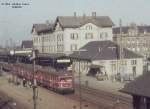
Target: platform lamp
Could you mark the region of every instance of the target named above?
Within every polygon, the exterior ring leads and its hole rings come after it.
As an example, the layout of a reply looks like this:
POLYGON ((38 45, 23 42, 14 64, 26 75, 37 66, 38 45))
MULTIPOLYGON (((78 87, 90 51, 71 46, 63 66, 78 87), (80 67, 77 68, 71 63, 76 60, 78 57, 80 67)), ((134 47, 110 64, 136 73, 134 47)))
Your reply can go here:
MULTIPOLYGON (((10 56, 13 57, 14 57, 15 53, 15 50, 11 50, 10 52, 10 56)), ((14 83, 14 76, 15 76, 13 71, 12 74, 12 80, 14 83)), ((9 60, 10 64, 12 64, 11 60, 9 60)))

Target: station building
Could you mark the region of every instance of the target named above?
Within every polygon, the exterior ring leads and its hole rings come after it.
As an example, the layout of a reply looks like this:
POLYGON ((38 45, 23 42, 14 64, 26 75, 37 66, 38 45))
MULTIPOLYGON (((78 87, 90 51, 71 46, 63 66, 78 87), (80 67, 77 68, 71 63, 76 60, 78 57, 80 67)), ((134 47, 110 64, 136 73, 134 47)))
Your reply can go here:
POLYGON ((100 71, 105 74, 107 74, 109 79, 116 77, 118 75, 119 75, 125 79, 125 77, 130 79, 130 77, 134 78, 138 76, 143 74, 143 58, 142 56, 135 53, 134 52, 127 49, 123 48, 123 58, 120 59, 120 46, 117 44, 111 41, 107 40, 108 41, 96 41, 90 42, 88 43, 77 51, 70 55, 71 59, 72 59, 75 71, 75 72, 78 76, 79 71, 79 69, 82 74, 83 75, 87 75, 89 71, 89 68, 94 65, 103 69, 100 71))
POLYGON ((81 16, 77 16, 75 12, 74 15, 75 16, 58 16, 55 21, 54 23, 37 24, 33 24, 32 31, 31 30, 33 41, 33 43, 34 47, 38 49, 40 53, 62 53, 69 54, 77 50, 89 42, 93 41, 112 40, 113 40, 112 27, 114 24, 111 19, 107 16, 97 16, 95 11, 94 13, 93 11, 92 16, 87 16, 85 15, 81 16))

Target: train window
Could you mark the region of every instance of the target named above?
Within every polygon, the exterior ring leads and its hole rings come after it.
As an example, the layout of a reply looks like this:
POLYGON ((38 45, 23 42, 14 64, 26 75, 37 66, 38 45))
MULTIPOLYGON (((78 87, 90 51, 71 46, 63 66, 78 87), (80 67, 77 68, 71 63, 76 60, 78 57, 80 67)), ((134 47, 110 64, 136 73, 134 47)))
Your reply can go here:
POLYGON ((72 80, 72 78, 71 77, 68 77, 64 78, 60 78, 60 82, 61 81, 71 82, 72 80))
POLYGON ((60 78, 60 81, 66 81, 65 78, 60 78))
POLYGON ((71 78, 66 80, 67 82, 71 82, 73 80, 71 78))

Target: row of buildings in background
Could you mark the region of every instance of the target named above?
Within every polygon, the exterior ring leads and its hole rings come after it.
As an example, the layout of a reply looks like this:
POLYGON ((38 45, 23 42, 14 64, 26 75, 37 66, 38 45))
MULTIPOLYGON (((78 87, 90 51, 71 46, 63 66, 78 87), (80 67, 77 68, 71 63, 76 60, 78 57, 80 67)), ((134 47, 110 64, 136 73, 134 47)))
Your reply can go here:
POLYGON ((110 77, 117 75, 125 75, 129 74, 135 77, 143 73, 143 66, 144 61, 143 60, 147 59, 150 55, 150 26, 142 25, 144 26, 137 26, 136 24, 132 24, 129 26, 122 26, 120 23, 120 27, 116 27, 112 21, 108 16, 97 16, 95 11, 91 16, 82 15, 84 16, 77 16, 75 12, 73 16, 58 16, 55 21, 56 22, 51 23, 47 22, 42 24, 33 24, 32 31, 31 30, 32 35, 33 43, 34 48, 38 49, 40 53, 61 53, 65 54, 71 58, 75 67, 75 71, 79 73, 79 67, 78 69, 79 63, 82 74, 86 75, 90 68, 94 66, 95 69, 100 68, 102 72, 106 74, 110 77), (83 52, 82 49, 86 49, 83 52))

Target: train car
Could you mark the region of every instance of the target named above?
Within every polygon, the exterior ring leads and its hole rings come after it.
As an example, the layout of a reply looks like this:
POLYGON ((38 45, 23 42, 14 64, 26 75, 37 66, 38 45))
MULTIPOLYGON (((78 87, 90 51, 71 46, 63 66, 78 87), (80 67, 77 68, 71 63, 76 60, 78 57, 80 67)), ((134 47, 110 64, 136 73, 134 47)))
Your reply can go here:
MULTIPOLYGON (((35 74, 36 74, 35 76, 38 84, 39 84, 50 89, 63 94, 68 93, 72 93, 74 92, 73 77, 72 72, 65 70, 60 70, 58 71, 53 68, 48 67, 44 67, 37 65, 35 67, 35 74)), ((28 81, 32 81, 33 79, 33 65, 29 64, 24 64, 18 63, 20 64, 13 64, 13 66, 9 64, 7 66, 3 65, 7 68, 11 70, 11 74, 12 73, 16 75, 20 78, 23 78, 27 80, 28 81)))
POLYGON ((68 71, 56 71, 49 68, 44 68, 46 67, 42 68, 37 71, 37 75, 41 75, 36 77, 39 78, 36 80, 43 82, 40 84, 42 84, 48 88, 60 93, 72 93, 74 92, 73 79, 72 72, 68 71))
POLYGON ((13 67, 12 64, 9 64, 5 62, 1 62, 2 69, 7 72, 11 72, 13 67))

